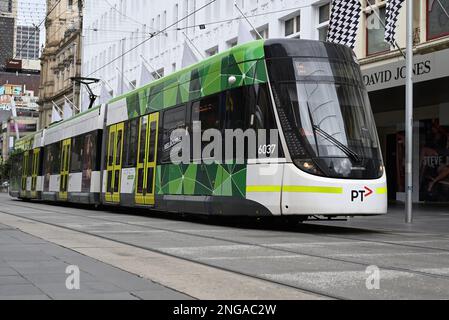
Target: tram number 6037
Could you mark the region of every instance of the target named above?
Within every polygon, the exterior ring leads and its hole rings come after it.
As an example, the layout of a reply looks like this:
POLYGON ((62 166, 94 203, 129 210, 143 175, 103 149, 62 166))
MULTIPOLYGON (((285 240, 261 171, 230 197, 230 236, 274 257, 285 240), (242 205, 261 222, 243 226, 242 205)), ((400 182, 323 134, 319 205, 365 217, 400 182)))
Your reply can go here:
POLYGON ((271 155, 275 153, 276 148, 276 144, 271 144, 269 145, 260 145, 258 150, 258 154, 261 155, 271 155))

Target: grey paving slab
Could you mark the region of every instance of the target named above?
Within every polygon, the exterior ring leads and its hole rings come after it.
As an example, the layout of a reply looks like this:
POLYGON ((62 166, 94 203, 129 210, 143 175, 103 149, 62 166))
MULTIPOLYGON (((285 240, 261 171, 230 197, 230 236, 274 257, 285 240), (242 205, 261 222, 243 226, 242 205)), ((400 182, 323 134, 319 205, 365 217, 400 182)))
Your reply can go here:
POLYGON ((10 276, 0 276, 0 286, 8 285, 21 284, 28 284, 29 282, 28 280, 19 275, 12 275, 10 276))
POLYGON ((176 298, 190 298, 180 293, 147 280, 73 251, 59 246, 12 228, 6 228, 0 224, 0 300, 34 300, 57 299, 84 299, 127 300, 144 299, 153 297, 176 298), (68 265, 77 265, 80 269, 80 290, 67 290, 65 283, 67 278, 66 269, 68 265), (132 293, 133 291, 142 292, 141 297, 132 293))
POLYGON ((43 295, 19 295, 15 296, 11 295, 7 296, 0 296, 0 300, 27 300, 25 301, 34 300, 52 300, 51 297, 41 294, 43 295))
POLYGON ((5 296, 30 295, 40 295, 44 293, 38 288, 32 284, 28 283, 24 283, 26 284, 5 284, 0 285, 0 297, 5 296))
POLYGON ((0 267, 0 276, 11 276, 18 275, 18 272, 14 269, 10 267, 0 267))
POLYGON ((51 298, 57 300, 142 300, 128 292, 112 293, 87 293, 89 294, 78 292, 73 292, 71 293, 67 293, 61 294, 63 293, 50 294, 51 298))
POLYGON ((167 292, 166 291, 156 290, 148 290, 146 291, 133 291, 132 294, 143 300, 193 300, 193 298, 192 298, 180 293, 173 293, 167 294, 167 292))

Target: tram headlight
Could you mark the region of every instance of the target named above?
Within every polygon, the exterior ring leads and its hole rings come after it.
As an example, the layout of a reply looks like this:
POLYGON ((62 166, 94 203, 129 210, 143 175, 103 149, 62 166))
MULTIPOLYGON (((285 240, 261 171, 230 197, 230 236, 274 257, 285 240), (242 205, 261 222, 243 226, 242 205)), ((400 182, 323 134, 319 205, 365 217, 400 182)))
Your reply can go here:
POLYGON ((323 174, 322 172, 311 159, 295 159, 294 162, 294 164, 302 170, 308 173, 315 175, 323 176, 323 174))

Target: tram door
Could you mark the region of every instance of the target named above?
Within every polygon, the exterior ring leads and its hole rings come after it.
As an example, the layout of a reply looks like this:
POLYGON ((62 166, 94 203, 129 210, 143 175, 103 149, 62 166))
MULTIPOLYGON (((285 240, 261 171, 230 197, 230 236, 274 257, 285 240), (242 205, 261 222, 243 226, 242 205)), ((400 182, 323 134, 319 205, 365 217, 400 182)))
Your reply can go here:
POLYGON ((32 198, 36 198, 37 194, 37 179, 39 172, 39 162, 40 152, 40 148, 38 148, 33 150, 33 154, 31 182, 31 196, 32 198))
POLYGON ((68 183, 70 166, 71 146, 71 138, 62 141, 62 149, 60 161, 61 161, 60 166, 60 185, 59 200, 67 200, 68 198, 68 183))
POLYGON ((27 187, 28 165, 29 167, 29 153, 27 150, 23 155, 22 177, 21 180, 21 190, 23 194, 25 194, 27 187))
POLYGON ((147 205, 155 205, 155 177, 157 157, 158 141, 159 113, 154 113, 150 115, 144 116, 140 119, 139 141, 138 156, 137 173, 135 197, 136 204, 147 205))
POLYGON ((124 135, 124 123, 118 123, 120 124, 113 125, 109 127, 108 136, 107 170, 107 181, 106 194, 105 201, 111 203, 120 203, 120 190, 122 162, 122 155, 124 135))

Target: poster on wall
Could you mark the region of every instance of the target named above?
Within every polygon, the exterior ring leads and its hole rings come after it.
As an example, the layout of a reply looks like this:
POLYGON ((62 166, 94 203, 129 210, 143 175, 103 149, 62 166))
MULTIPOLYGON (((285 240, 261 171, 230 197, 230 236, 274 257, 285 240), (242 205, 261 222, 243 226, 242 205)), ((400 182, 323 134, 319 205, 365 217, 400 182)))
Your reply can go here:
POLYGON ((429 202, 449 202, 449 126, 441 126, 438 119, 420 121, 420 201, 429 202))

